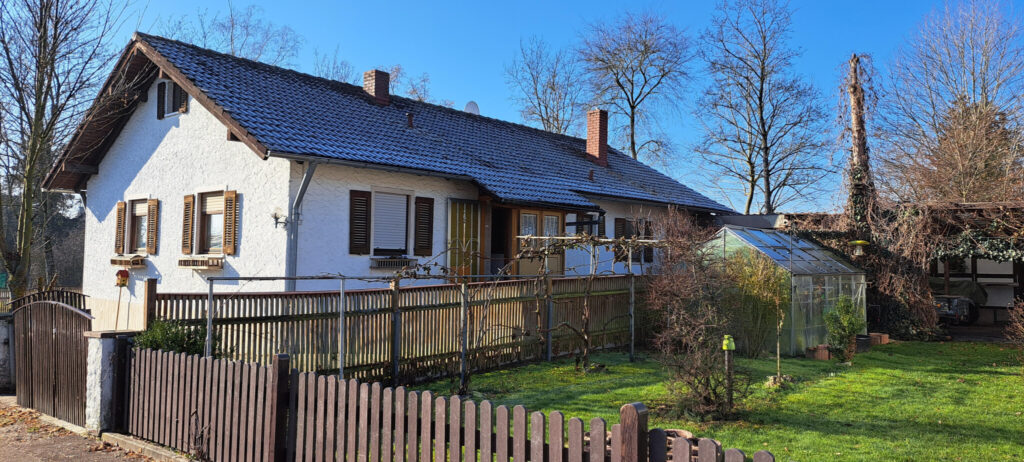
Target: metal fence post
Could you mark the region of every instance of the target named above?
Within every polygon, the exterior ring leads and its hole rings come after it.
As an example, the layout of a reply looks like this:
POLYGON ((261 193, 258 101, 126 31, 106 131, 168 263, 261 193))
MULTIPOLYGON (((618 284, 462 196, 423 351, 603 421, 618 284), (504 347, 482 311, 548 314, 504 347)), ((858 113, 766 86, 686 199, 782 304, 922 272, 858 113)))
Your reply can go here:
POLYGON ((460 372, 460 392, 466 391, 467 371, 468 323, 469 300, 468 302, 468 285, 464 279, 461 283, 461 352, 460 363, 461 367, 460 372))
POLYGON ((338 359, 339 373, 339 379, 344 381, 344 372, 346 349, 347 328, 346 327, 346 311, 345 280, 341 278, 340 282, 339 297, 339 331, 338 335, 339 347, 339 355, 338 359))
POLYGON ((208 280, 208 295, 206 311, 207 311, 206 330, 206 337, 204 351, 204 356, 208 357, 212 356, 213 326, 214 284, 214 280, 208 280))
POLYGON ((401 340, 401 322, 400 299, 400 286, 399 279, 396 278, 391 281, 391 288, 392 330, 392 386, 399 386, 400 378, 401 340))

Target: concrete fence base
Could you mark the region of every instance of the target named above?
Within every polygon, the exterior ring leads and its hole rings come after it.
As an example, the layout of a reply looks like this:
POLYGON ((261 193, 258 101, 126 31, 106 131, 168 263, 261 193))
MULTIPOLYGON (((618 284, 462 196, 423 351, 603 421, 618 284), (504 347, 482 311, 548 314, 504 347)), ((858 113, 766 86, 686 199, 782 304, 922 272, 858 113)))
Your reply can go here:
POLYGON ((84 334, 88 340, 87 372, 85 413, 86 423, 85 428, 89 431, 97 434, 107 431, 123 431, 123 408, 126 404, 124 397, 127 389, 124 365, 127 361, 130 350, 129 340, 138 332, 130 331, 89 331, 84 334))

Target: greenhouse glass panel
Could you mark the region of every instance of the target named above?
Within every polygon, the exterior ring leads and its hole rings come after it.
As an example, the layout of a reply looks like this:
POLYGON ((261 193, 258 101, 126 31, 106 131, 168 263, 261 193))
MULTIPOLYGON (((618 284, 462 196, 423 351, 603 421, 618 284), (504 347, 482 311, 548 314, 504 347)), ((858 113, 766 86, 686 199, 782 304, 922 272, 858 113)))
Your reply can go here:
POLYGON ((743 249, 754 249, 767 257, 790 273, 792 278, 789 313, 784 320, 780 342, 783 347, 783 355, 802 355, 807 348, 825 343, 827 338, 827 330, 824 323, 824 314, 834 309, 841 296, 849 296, 863 316, 865 312, 865 273, 831 251, 812 241, 780 230, 748 228, 728 225, 720 230, 718 235, 708 244, 717 247, 712 253, 724 258, 743 249))

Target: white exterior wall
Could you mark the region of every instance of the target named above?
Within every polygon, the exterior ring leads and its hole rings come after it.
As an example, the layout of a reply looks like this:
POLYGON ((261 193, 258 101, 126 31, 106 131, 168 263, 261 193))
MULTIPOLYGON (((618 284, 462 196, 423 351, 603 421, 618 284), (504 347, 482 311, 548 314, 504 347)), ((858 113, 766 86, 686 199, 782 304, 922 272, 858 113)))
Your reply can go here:
MULTIPOLYGON (((289 162, 281 159, 262 160, 241 142, 227 141, 227 128, 192 98, 187 113, 156 119, 155 81, 147 101, 141 102, 99 166, 98 174, 91 178, 87 188, 83 291, 89 296, 88 305, 95 317, 93 329, 141 328, 143 280, 147 278, 158 278, 160 292, 205 292, 207 287, 201 275, 276 275, 284 273, 286 229, 274 226, 273 213, 287 214, 289 199, 289 162), (226 256, 223 270, 203 273, 176 267, 181 256, 183 195, 223 189, 236 189, 239 196, 239 242, 236 255, 226 256), (119 290, 115 285, 115 273, 119 268, 109 264, 114 254, 116 202, 146 198, 160 199, 159 245, 157 254, 148 256, 145 268, 132 269, 130 282, 121 294, 120 311, 117 305, 119 290), (118 311, 119 322, 115 325, 115 315, 118 311)), ((219 283, 220 290, 283 290, 284 282, 254 282, 242 284, 219 283)))
MULTIPOLYGON (((624 218, 631 219, 644 218, 656 221, 667 215, 667 208, 663 206, 643 205, 633 203, 593 199, 591 200, 605 211, 605 238, 614 238, 614 222, 616 218, 624 218)), ((566 261, 565 266, 567 275, 584 275, 590 272, 590 252, 585 250, 567 250, 566 255, 566 261)), ((612 249, 606 250, 599 246, 597 273, 606 273, 625 274, 630 270, 627 262, 614 262, 612 249)), ((640 274, 651 271, 651 264, 634 262, 632 268, 634 273, 640 274)), ((575 231, 575 226, 566 226, 566 235, 573 235, 575 231)), ((576 221, 576 215, 568 214, 566 218, 567 224, 576 221)), ((657 226, 652 230, 657 234, 657 226)))
MULTIPOLYGON (((369 255, 349 255, 348 239, 349 233, 349 191, 356 190, 400 193, 414 196, 434 198, 434 213, 433 258, 419 257, 420 262, 436 261, 444 266, 448 263, 444 255, 447 239, 448 199, 478 199, 478 188, 467 181, 334 165, 319 165, 311 180, 302 203, 298 242, 297 275, 343 274, 349 276, 387 276, 394 273, 394 269, 371 269, 369 255)), ((330 290, 338 288, 338 281, 298 281, 297 290, 330 290)), ((291 170, 292 195, 296 192, 302 179, 304 168, 296 163, 291 170)), ((410 199, 407 240, 408 257, 412 257, 413 243, 412 227, 414 207, 410 199)), ((378 287, 385 283, 371 283, 359 281, 349 281, 346 288, 378 287)), ((440 280, 417 282, 423 284, 438 284, 440 280)))

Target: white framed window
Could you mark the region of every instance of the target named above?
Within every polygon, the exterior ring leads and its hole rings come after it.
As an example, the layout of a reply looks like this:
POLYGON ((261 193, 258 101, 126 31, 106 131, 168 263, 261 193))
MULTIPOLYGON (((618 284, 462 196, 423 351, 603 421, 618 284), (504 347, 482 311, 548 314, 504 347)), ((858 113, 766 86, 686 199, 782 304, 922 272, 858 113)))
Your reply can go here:
POLYGON ((388 256, 406 255, 408 251, 408 235, 409 195, 387 192, 373 191, 372 222, 373 237, 372 241, 373 255, 388 256))

